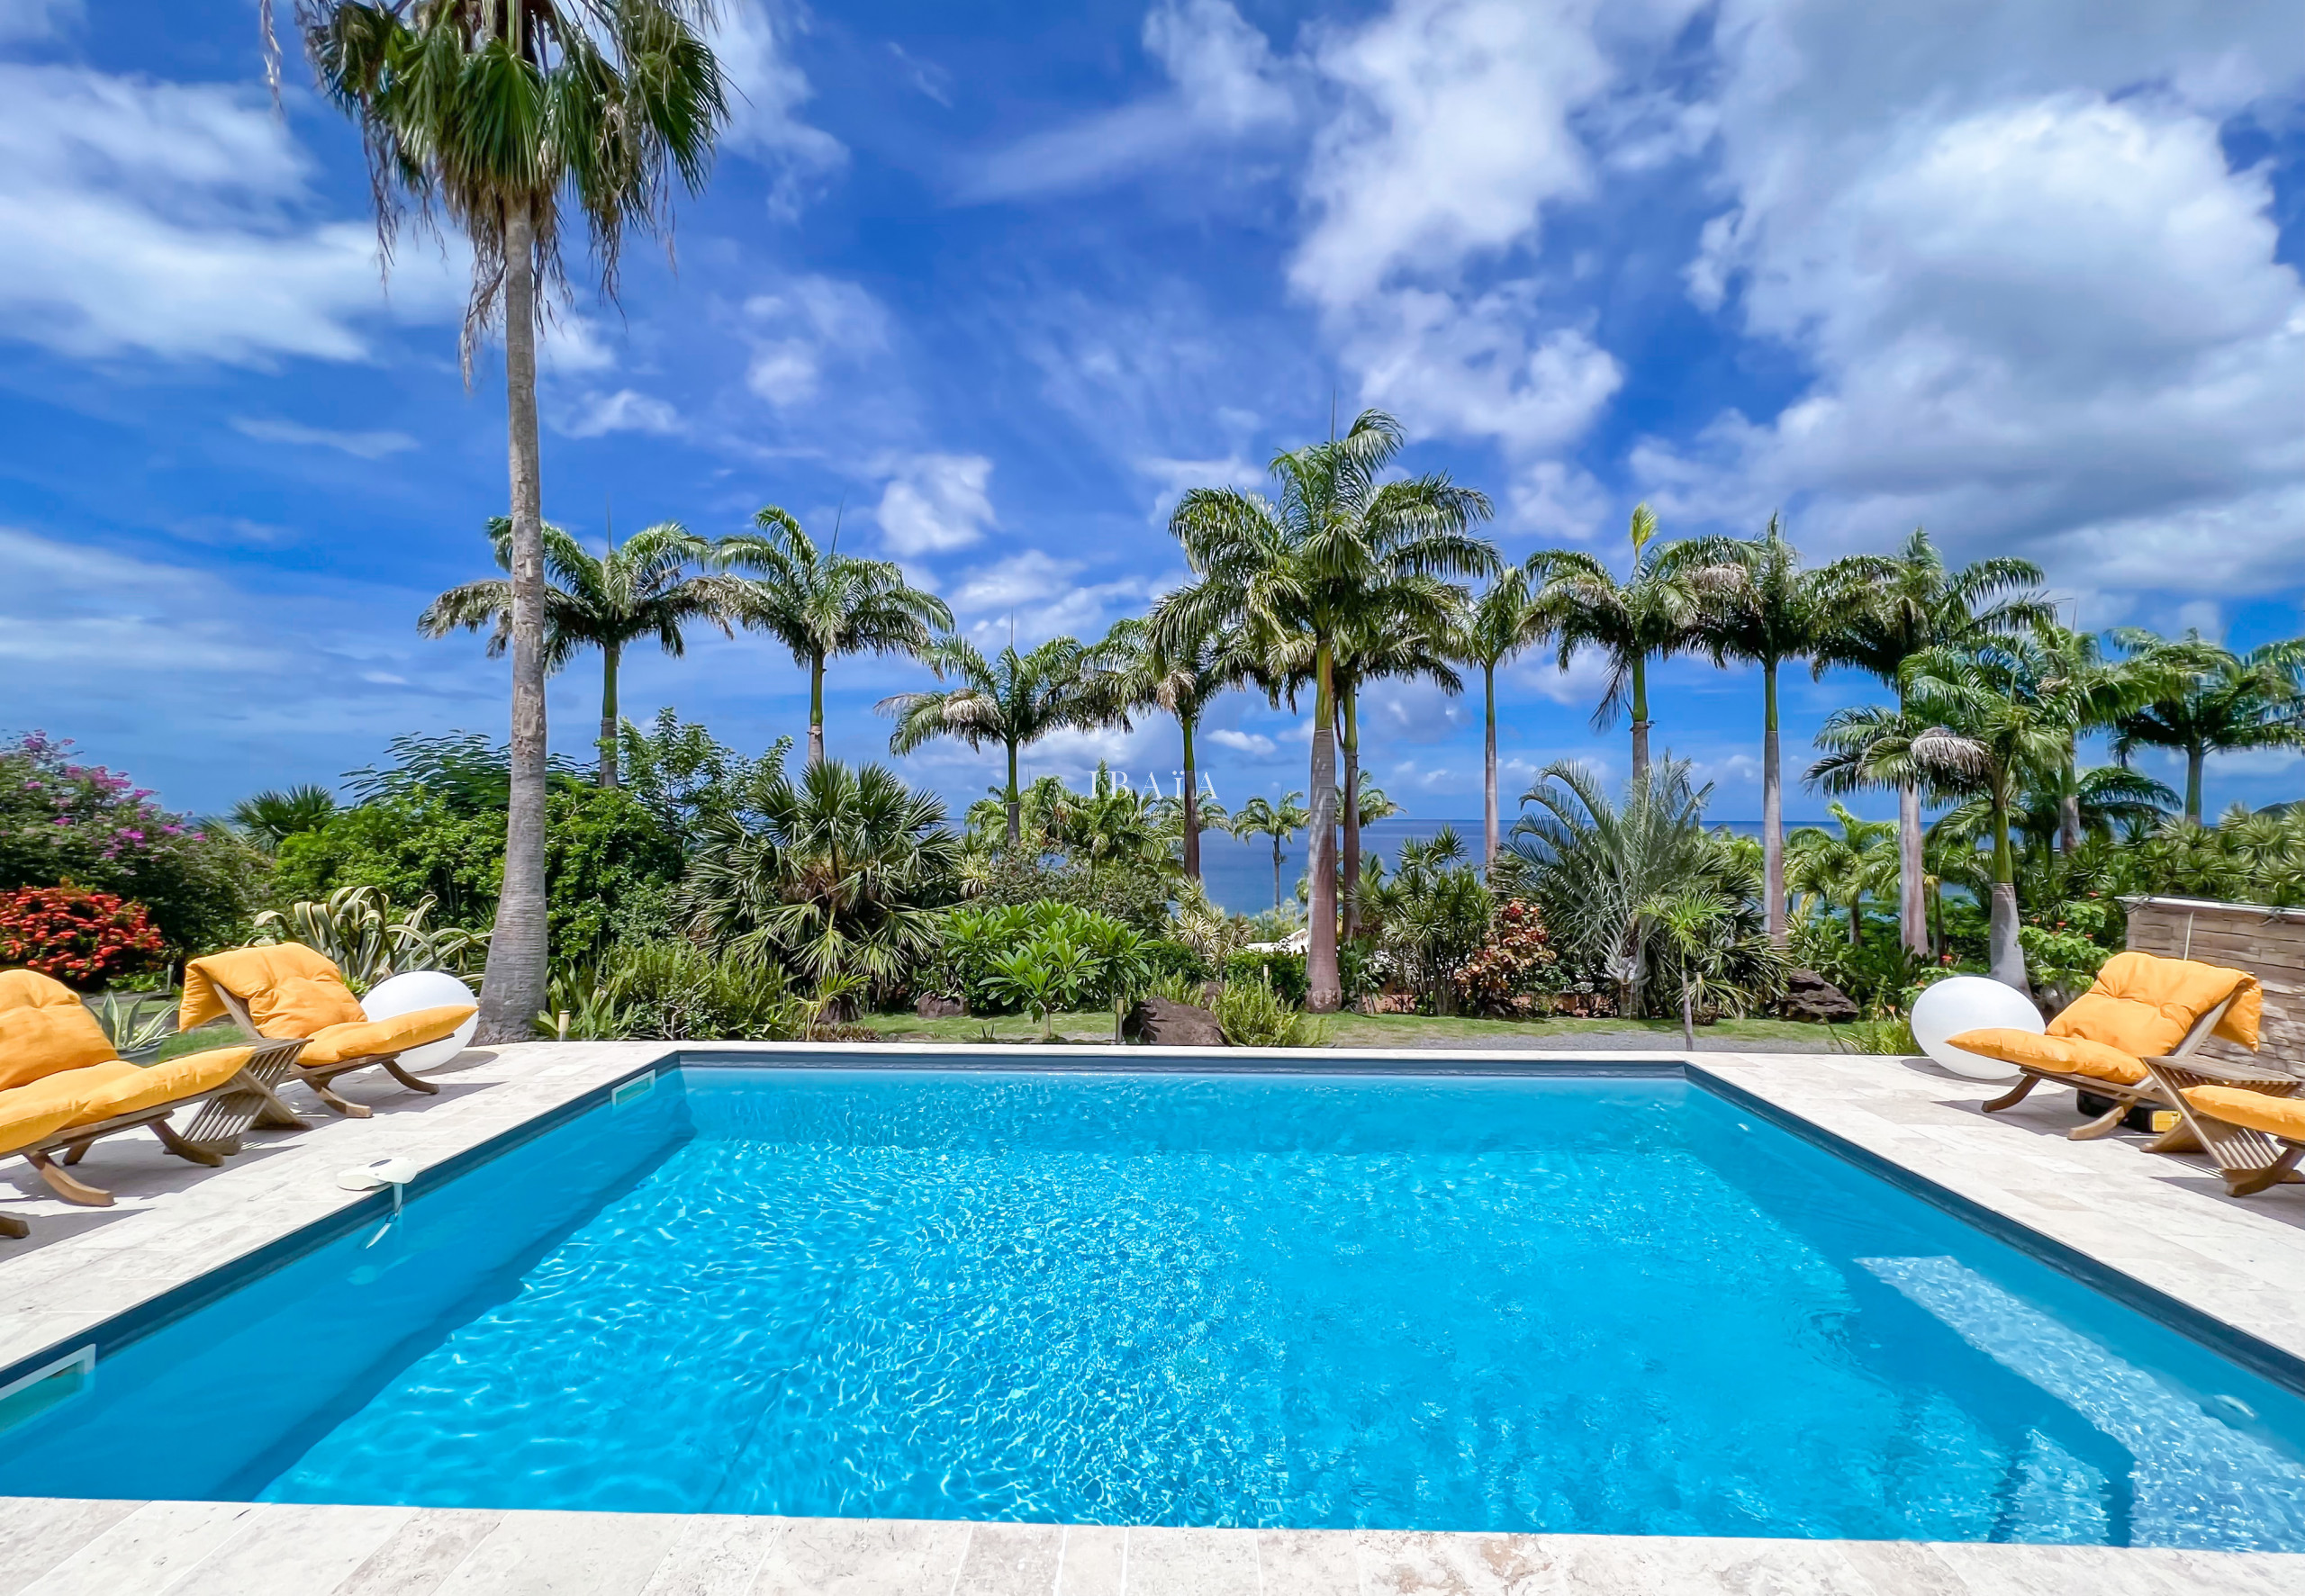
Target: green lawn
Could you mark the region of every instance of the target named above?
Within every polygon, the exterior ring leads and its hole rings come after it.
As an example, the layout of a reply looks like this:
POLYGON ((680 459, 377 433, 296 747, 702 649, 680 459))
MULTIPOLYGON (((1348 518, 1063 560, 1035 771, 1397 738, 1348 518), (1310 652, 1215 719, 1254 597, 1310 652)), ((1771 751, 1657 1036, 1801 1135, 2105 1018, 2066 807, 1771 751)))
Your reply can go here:
MULTIPOLYGON (((1655 1037, 1659 1046, 1677 1049, 1681 1038, 1677 1022, 1586 1019, 1519 1021, 1393 1015, 1345 1014, 1330 1020, 1333 1046, 1366 1049, 1409 1049, 1460 1042, 1494 1045, 1494 1039, 1513 1039, 1534 1049, 1552 1043, 1573 1048, 1578 1037, 1604 1033, 1642 1032, 1655 1037)), ((1037 1041, 1038 1026, 1025 1015, 926 1021, 907 1014, 869 1016, 863 1023, 890 1041, 976 1042, 990 1039, 1002 1043, 1037 1041)), ((1699 1030, 1700 1039, 1732 1041, 1767 1051, 1771 1043, 1800 1042, 1814 1048, 1826 1041, 1826 1027, 1774 1019, 1725 1020, 1699 1030)), ((1056 1015, 1053 1028, 1059 1039, 1083 1043, 1109 1043, 1112 1021, 1108 1010, 1056 1015)))

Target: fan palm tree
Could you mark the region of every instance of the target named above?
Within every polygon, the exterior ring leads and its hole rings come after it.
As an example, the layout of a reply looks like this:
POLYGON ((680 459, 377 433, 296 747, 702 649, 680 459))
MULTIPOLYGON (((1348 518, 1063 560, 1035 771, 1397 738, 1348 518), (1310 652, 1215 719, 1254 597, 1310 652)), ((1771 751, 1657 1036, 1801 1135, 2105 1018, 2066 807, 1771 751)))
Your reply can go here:
MULTIPOLYGON (((708 555, 709 546, 675 522, 646 527, 619 547, 610 537, 605 555, 594 556, 575 537, 547 523, 542 532, 546 570, 544 657, 547 672, 558 672, 583 648, 599 648, 603 658, 597 782, 605 789, 619 785, 619 672, 626 648, 653 636, 662 651, 677 658, 685 653, 684 627, 701 619, 727 629, 730 596, 725 585, 689 569, 708 555)), ((418 618, 419 632, 430 638, 490 627, 489 657, 501 657, 513 640, 513 583, 502 578, 461 585, 440 595, 418 618)), ((511 570, 512 530, 509 518, 497 517, 486 523, 500 568, 511 570)))
POLYGON ((946 905, 962 853, 940 798, 914 791, 884 767, 818 762, 793 780, 780 768, 768 779, 747 817, 719 812, 706 822, 707 839, 682 887, 693 933, 711 946, 744 956, 781 961, 828 990, 864 988, 882 996, 937 945, 937 911, 946 905))
POLYGON ((1686 762, 1668 760, 1630 779, 1622 803, 1613 803, 1592 771, 1581 765, 1559 761, 1546 767, 1522 800, 1526 812, 1514 826, 1510 846, 1523 862, 1549 928, 1575 957, 1604 970, 1618 987, 1620 1013, 1639 1016, 1654 946, 1658 905, 1713 884, 1713 853, 1701 822, 1710 788, 1691 788, 1686 762))
POLYGON ((1888 562, 1858 555, 1817 570, 1803 569, 1798 551, 1784 538, 1780 517, 1772 516, 1761 536, 1756 539, 1713 538, 1691 551, 1693 580, 1704 601, 1698 623, 1698 641, 1718 665, 1736 659, 1758 663, 1762 671, 1764 708, 1762 790, 1763 907, 1767 933, 1781 947, 1787 941, 1785 841, 1784 833, 1778 687, 1780 667, 1788 661, 1818 660, 1830 635, 1853 599, 1888 576, 1888 562))
POLYGON ((1696 640, 1703 598, 1693 574, 1695 546, 1676 543, 1648 550, 1658 528, 1655 515, 1645 502, 1633 510, 1629 527, 1633 560, 1629 578, 1621 584, 1603 562, 1582 550, 1543 551, 1530 562, 1531 571, 1542 576, 1539 602, 1555 620, 1560 668, 1566 669, 1578 652, 1596 651, 1608 662, 1608 688, 1592 719, 1596 729, 1612 726, 1620 708, 1630 709, 1633 778, 1644 779, 1650 766, 1650 722, 1647 692, 1647 663, 1685 651, 1696 640))
POLYGON ((1181 735, 1183 769, 1180 789, 1183 870, 1195 882, 1202 879, 1200 851, 1201 821, 1195 735, 1208 704, 1248 678, 1255 663, 1237 632, 1220 630, 1180 630, 1168 645, 1158 640, 1145 618, 1130 618, 1118 622, 1092 653, 1088 693, 1097 714, 1127 726, 1132 710, 1156 707, 1175 717, 1181 735))
MULTIPOLYGON (((1902 693, 1901 675, 1906 661, 1929 649, 1964 646, 1977 639, 2011 635, 2054 617, 2049 606, 2035 591, 2045 578, 2039 567, 2024 559, 1998 555, 1952 571, 1923 529, 1916 528, 1873 582, 1840 612, 1840 621, 1822 641, 1820 663, 1847 665, 1867 672, 1902 693)), ((1924 957, 1930 945, 1923 855, 1922 783, 1917 768, 1900 766, 1901 772, 1883 778, 1899 792, 1900 929, 1904 947, 1924 957)), ((1854 779, 1857 767, 1836 766, 1843 778, 1854 779)))
POLYGON ((1229 829, 1236 839, 1262 835, 1271 839, 1274 878, 1274 909, 1281 907, 1281 877, 1286 843, 1313 822, 1313 813, 1303 806, 1303 792, 1291 790, 1276 802, 1261 796, 1252 797, 1232 815, 1229 829))
POLYGON ((824 758, 824 679, 829 659, 863 653, 919 656, 954 624, 950 609, 940 598, 909 585, 899 564, 839 555, 836 531, 832 548, 821 554, 793 516, 775 505, 755 512, 757 531, 722 538, 714 555, 725 566, 756 573, 732 597, 731 612, 739 625, 773 636, 809 673, 810 690, 808 763, 824 758))
MULTIPOLYGON (((700 192, 729 106, 726 79, 703 35, 710 0, 300 0, 296 14, 321 90, 359 126, 386 260, 405 205, 439 206, 469 245, 474 279, 461 339, 466 374, 484 329, 500 324, 504 333, 509 442, 512 686, 512 771, 502 889, 483 987, 477 1040, 494 1043, 525 1039, 547 995, 545 867, 547 608, 536 372, 540 286, 559 281, 564 201, 573 203, 610 295, 628 229, 660 231, 669 227, 672 180, 700 192)), ((261 21, 277 85, 268 0, 261 21)))
POLYGON ((1191 490, 1171 515, 1171 529, 1182 545, 1194 580, 1162 599, 1152 612, 1153 633, 1166 645, 1197 631, 1239 627, 1269 683, 1309 679, 1315 692, 1309 789, 1312 796, 1308 1008, 1333 1013, 1342 1002, 1337 960, 1337 654, 1349 629, 1364 618, 1383 615, 1438 637, 1450 619, 1433 578, 1487 576, 1499 566, 1494 548, 1468 529, 1492 513, 1487 498, 1438 473, 1380 482, 1406 440, 1397 420, 1369 410, 1341 437, 1280 454, 1270 463, 1277 499, 1228 488, 1191 490))
POLYGON ((993 742, 1003 747, 1007 760, 1007 842, 1013 849, 1020 840, 1019 752, 1056 730, 1090 723, 1093 708, 1082 688, 1087 650, 1071 636, 1055 637, 1020 655, 1012 643, 990 661, 963 637, 947 636, 921 651, 920 656, 941 679, 956 679, 948 690, 895 694, 876 704, 876 712, 892 716, 897 723, 890 740, 890 752, 902 756, 938 737, 954 737, 973 750, 993 742))
POLYGON ((1839 833, 1819 827, 1803 827, 1792 835, 1785 875, 1790 888, 1847 912, 1850 944, 1863 944, 1863 901, 1867 895, 1886 892, 1897 879, 1896 828, 1892 823, 1861 820, 1837 801, 1829 806, 1839 833))
POLYGON ((1466 608, 1451 637, 1451 653, 1455 661, 1481 670, 1484 686, 1484 816, 1482 863, 1485 870, 1494 865, 1500 847, 1500 816, 1497 785, 1497 750, 1495 680, 1497 670, 1523 650, 1543 640, 1555 629, 1552 612, 1538 600, 1531 565, 1506 568, 1480 596, 1466 608))
POLYGON ((2183 818, 2199 825, 2203 816, 2203 775, 2209 754, 2295 744, 2305 740, 2305 638, 2271 643, 2241 654, 2209 643, 2190 630, 2183 639, 2163 639, 2142 630, 2125 628, 2113 634, 2137 663, 2162 667, 2162 692, 2118 719, 2113 753, 2125 764, 2140 746, 2182 752, 2186 762, 2183 818))
POLYGON ((316 784, 303 784, 285 789, 266 789, 237 803, 229 816, 231 827, 258 850, 270 854, 289 835, 321 829, 334 815, 338 807, 333 791, 316 784))

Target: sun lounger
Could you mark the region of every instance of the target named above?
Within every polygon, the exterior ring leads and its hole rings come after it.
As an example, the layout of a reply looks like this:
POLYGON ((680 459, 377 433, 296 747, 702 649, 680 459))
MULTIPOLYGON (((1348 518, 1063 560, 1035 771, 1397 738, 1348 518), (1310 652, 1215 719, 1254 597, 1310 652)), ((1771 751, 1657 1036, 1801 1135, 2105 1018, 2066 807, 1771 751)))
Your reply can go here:
MULTIPOLYGON (((2075 1141, 2110 1135, 2138 1106, 2183 1108, 2176 1087, 2156 1082, 2155 1067, 2174 1071, 2208 1064, 2192 1055, 2213 1034, 2255 1050, 2258 1044, 2263 993, 2254 975, 2223 967, 2128 951, 2107 960, 2092 987, 2052 1021, 2044 1034, 1999 1027, 1966 1032, 1950 1039, 1950 1045, 2012 1064, 2021 1074, 2014 1089, 1982 1105, 1988 1114, 2015 1106, 2043 1081, 2111 1100, 2112 1108, 2067 1134, 2075 1141)), ((2165 1139, 2158 1150, 2179 1150, 2183 1141, 2165 1139)), ((2218 1067, 2225 1078, 2246 1076, 2218 1067)), ((2269 1072, 2262 1079, 2285 1079, 2269 1072)))
MULTIPOLYGON (((98 1139, 149 1125, 170 1153, 211 1167, 237 1148, 240 1133, 255 1122, 303 1124, 272 1092, 266 1076, 285 1072, 298 1043, 223 1047, 143 1068, 120 1059, 102 1028, 76 994, 46 976, 22 969, 0 972, 0 1156, 23 1155, 59 1197, 82 1205, 109 1206, 112 1195, 66 1173, 98 1139), (179 1132, 169 1122, 176 1110, 203 1099, 206 1103, 188 1131, 179 1132)), ((22 1219, 0 1215, 0 1236, 27 1234, 22 1219)))
POLYGON ((309 1087, 335 1112, 351 1117, 370 1117, 371 1109, 339 1096, 330 1086, 338 1078, 358 1069, 380 1068, 410 1090, 433 1096, 438 1087, 407 1072, 397 1061, 402 1051, 448 1037, 476 1012, 472 1005, 433 1007, 381 1020, 369 1019, 337 967, 323 955, 299 942, 247 947, 192 960, 185 969, 178 1025, 186 1030, 228 1014, 255 1035, 303 1040, 305 1045, 288 1074, 309 1087))
POLYGON ((2227 1084, 2214 1080, 2180 1087, 2176 1096, 2186 1127, 2216 1161, 2230 1195, 2237 1197, 2263 1191, 2289 1179, 2305 1156, 2305 1101, 2295 1096, 2305 1081, 2289 1078, 2272 1087, 2227 1084))

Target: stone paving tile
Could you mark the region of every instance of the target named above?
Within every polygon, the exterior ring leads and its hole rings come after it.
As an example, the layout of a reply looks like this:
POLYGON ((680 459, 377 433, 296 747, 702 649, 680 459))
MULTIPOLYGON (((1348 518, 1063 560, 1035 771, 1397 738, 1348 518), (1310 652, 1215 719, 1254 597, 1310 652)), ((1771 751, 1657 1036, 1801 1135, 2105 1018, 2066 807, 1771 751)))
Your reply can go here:
POLYGON ((1359 1537, 1350 1533, 1264 1529, 1256 1536, 1261 1596, 1360 1596, 1362 1589, 1359 1537))
POLYGON ((1257 1596, 1259 1589, 1257 1532, 1243 1529, 1131 1527, 1128 1532, 1125 1596, 1257 1596))
POLYGON ((439 1596, 639 1596, 687 1526, 684 1515, 556 1511, 508 1512, 437 1588, 439 1596))
POLYGON ((14 1596, 41 1576, 59 1566, 143 1504, 134 1501, 88 1501, 30 1498, 0 1498, 0 1596, 14 1596))
POLYGON ((1055 1590, 1062 1556, 1064 1531, 1055 1525, 980 1523, 972 1527, 965 1554, 952 1588, 951 1596, 1044 1596, 1055 1590))
POLYGON ((1493 1535, 1368 1531, 1356 1536, 1362 1587, 1371 1596, 1422 1596, 1427 1592, 1454 1596, 1533 1596, 1570 1588, 1551 1537, 1524 1535, 1493 1535))
POLYGON ((1052 1596, 1125 1596, 1128 1530, 1123 1528, 1098 1526, 1067 1526, 1062 1538, 1061 1567, 1052 1596))
POLYGON ((22 1587, 22 1596, 138 1596, 167 1589, 213 1551, 236 1537, 261 1510, 247 1503, 158 1501, 141 1504, 59 1564, 22 1587))
POLYGON ((755 1596, 949 1596, 965 1558, 972 1525, 952 1521, 840 1519, 791 1519, 770 1545, 753 1588, 755 1596))
POLYGON ((240 1532, 167 1587, 167 1596, 303 1596, 335 1591, 411 1519, 417 1510, 385 1507, 278 1505, 267 1505, 244 1521, 240 1532))
POLYGON ((773 1542, 787 1522, 778 1518, 701 1514, 688 1519, 671 1549, 644 1588, 642 1596, 749 1596, 773 1542))
POLYGON ((498 1526, 505 1515, 484 1510, 427 1509, 415 1511, 390 1537, 337 1587, 330 1596, 432 1596, 447 1579, 498 1526))

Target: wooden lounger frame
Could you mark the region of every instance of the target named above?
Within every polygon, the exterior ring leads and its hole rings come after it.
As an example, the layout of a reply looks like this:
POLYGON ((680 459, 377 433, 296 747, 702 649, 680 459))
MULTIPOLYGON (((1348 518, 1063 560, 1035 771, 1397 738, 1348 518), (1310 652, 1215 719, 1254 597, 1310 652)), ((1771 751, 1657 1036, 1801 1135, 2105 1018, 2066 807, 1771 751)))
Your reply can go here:
MULTIPOLYGON (((399 1065, 400 1050, 389 1053, 370 1055, 319 1066, 292 1065, 286 1077, 306 1085, 330 1108, 342 1116, 356 1118, 372 1117, 373 1109, 345 1098, 330 1087, 334 1079, 351 1071, 375 1067, 382 1069, 406 1088, 425 1095, 438 1095, 439 1087, 411 1074, 399 1065)), ((237 996, 212 980, 215 992, 233 1019, 251 1035, 261 1035, 243 1001, 237 996)))
MULTIPOLYGON (((307 1126, 272 1088, 289 1073, 303 1040, 259 1041, 249 1061, 220 1087, 90 1123, 67 1127, 12 1152, 24 1157, 59 1198, 84 1206, 111 1206, 112 1194, 80 1181, 66 1171, 77 1164, 95 1140, 149 1125, 169 1153, 211 1168, 239 1149, 241 1134, 254 1124, 300 1131, 307 1126), (202 1102, 201 1112, 183 1132, 168 1122, 176 1111, 193 1102, 202 1102)), ((0 1236, 20 1239, 30 1233, 24 1221, 14 1215, 0 1215, 0 1236)))
MULTIPOLYGON (((2016 1105, 2040 1084, 2070 1087, 2114 1101, 2112 1109, 2066 1134, 2075 1141, 2098 1139, 2112 1134, 2133 1109, 2142 1106, 2185 1110, 2182 1096, 2158 1084, 2153 1070, 2157 1064, 2180 1069, 2201 1069, 2189 1060, 2196 1049, 2209 1038, 2238 993, 2228 996, 2201 1016, 2167 1056, 2140 1060, 2148 1071, 2146 1081, 2131 1084, 2114 1083, 2076 1072, 2051 1070, 2028 1065, 2014 1065, 2021 1078, 2011 1090, 1982 1105, 1984 1113, 1995 1113, 2016 1105)), ((2240 1084, 2254 1084, 2254 1080, 2283 1081, 2292 1078, 2269 1073, 2255 1078, 2242 1070, 2231 1078, 2240 1084)), ((2190 1145, 2163 1145, 2178 1132, 2174 1130, 2150 1148, 2156 1151, 2192 1150, 2190 1145)))
POLYGON ((2159 1059, 2146 1061, 2151 1078, 2180 1115, 2180 1124, 2151 1146, 2154 1151, 2205 1152, 2214 1160, 2231 1196, 2248 1196, 2290 1179, 2305 1156, 2305 1141, 2230 1123, 2192 1105, 2183 1095, 2184 1087, 2209 1085, 2237 1086, 2274 1098, 2292 1097, 2305 1091, 2305 1078, 2201 1061, 2174 1062, 2159 1059))

